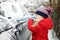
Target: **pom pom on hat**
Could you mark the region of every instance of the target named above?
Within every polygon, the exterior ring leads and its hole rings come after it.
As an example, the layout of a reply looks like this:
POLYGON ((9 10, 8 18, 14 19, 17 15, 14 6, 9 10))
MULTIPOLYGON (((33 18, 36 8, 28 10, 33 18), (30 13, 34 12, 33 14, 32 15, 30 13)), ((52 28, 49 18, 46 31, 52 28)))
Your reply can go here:
POLYGON ((49 6, 45 9, 47 10, 49 14, 53 13, 53 8, 50 6, 49 6))

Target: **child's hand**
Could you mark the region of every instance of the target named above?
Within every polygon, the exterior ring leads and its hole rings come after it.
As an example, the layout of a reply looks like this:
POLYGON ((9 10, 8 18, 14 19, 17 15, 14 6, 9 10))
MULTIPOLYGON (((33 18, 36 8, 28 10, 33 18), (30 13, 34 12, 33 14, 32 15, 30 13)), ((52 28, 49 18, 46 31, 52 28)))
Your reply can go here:
POLYGON ((34 23, 33 23, 32 27, 36 27, 36 24, 37 26, 40 20, 38 19, 34 19, 34 23))

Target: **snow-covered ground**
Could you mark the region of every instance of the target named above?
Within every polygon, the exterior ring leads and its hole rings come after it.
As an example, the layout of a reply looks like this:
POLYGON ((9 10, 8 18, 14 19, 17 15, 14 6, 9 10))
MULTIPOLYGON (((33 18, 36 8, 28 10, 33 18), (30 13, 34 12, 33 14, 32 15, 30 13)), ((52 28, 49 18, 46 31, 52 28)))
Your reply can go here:
POLYGON ((58 40, 58 39, 55 35, 55 34, 56 33, 52 34, 53 30, 49 30, 48 36, 49 38, 49 40, 58 40), (52 35, 53 35, 53 36, 52 37, 52 35))

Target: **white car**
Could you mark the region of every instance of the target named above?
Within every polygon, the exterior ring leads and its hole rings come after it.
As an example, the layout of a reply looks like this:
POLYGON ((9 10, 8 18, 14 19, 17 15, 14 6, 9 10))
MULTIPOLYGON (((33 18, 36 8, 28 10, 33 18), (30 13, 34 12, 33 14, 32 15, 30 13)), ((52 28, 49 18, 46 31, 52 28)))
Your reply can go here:
MULTIPOLYGON (((31 37, 31 34, 30 31, 28 30, 28 28, 27 28, 27 22, 24 22, 23 24, 19 24, 19 22, 16 21, 16 20, 20 20, 22 18, 22 19, 27 18, 28 19, 27 17, 31 17, 30 13, 26 9, 25 7, 16 2, 13 3, 13 2, 3 2, 0 4, 1 10, 3 10, 4 11, 4 14, 5 16, 2 17, 2 19, 7 20, 7 22, 5 21, 5 23, 2 24, 0 24, 3 25, 4 27, 2 27, 0 25, 1 29, 3 29, 2 31, 4 31, 0 35, 0 40, 30 40, 29 38, 31 37), (17 24, 19 24, 19 27, 21 29, 21 31, 18 30, 18 29, 15 28, 17 24), (7 30, 6 32, 4 28, 7 28, 7 29, 11 27, 14 27, 12 29, 7 30), (9 22, 10 27, 7 26, 9 22), (16 30, 18 30, 18 32, 15 33, 16 30), (5 19, 6 18, 6 19, 5 19), (4 25, 3 24, 4 24, 4 25), (7 25, 6 25, 7 24, 7 25), (6 26, 7 26, 7 27, 6 26), (27 33, 28 32, 28 33, 27 33)), ((23 20, 24 21, 24 20, 23 20)))

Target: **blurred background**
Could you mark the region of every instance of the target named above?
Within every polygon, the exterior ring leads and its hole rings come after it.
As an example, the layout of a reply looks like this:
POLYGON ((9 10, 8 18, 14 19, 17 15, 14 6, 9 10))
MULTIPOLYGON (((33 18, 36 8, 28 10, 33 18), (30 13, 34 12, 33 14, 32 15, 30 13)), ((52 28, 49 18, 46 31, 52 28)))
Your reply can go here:
POLYGON ((50 15, 53 20, 54 23, 54 26, 53 29, 49 30, 49 34, 48 34, 49 40, 60 40, 60 0, 0 0, 0 40, 31 40, 31 34, 29 30, 27 29, 27 21, 26 20, 28 20, 28 18, 27 17, 32 17, 36 10, 39 8, 44 8, 44 7, 48 7, 49 6, 53 8, 53 13, 50 15), (18 25, 18 28, 15 27, 18 25), (24 17, 26 20, 24 20, 24 17), (21 21, 21 19, 24 21, 21 21), (11 27, 13 27, 12 29, 11 27), (20 29, 17 29, 20 28, 20 29), (18 31, 16 32, 16 31, 18 31), (23 19, 22 18, 23 18, 23 19), (25 21, 26 21, 26 22, 25 21), (21 24, 22 23, 22 24, 21 24), (19 24, 19 25, 18 24, 19 24), (11 29, 10 28, 11 28, 11 29), (20 31, 19 30, 20 30, 20 31), (5 37, 6 36, 6 37, 5 37))

